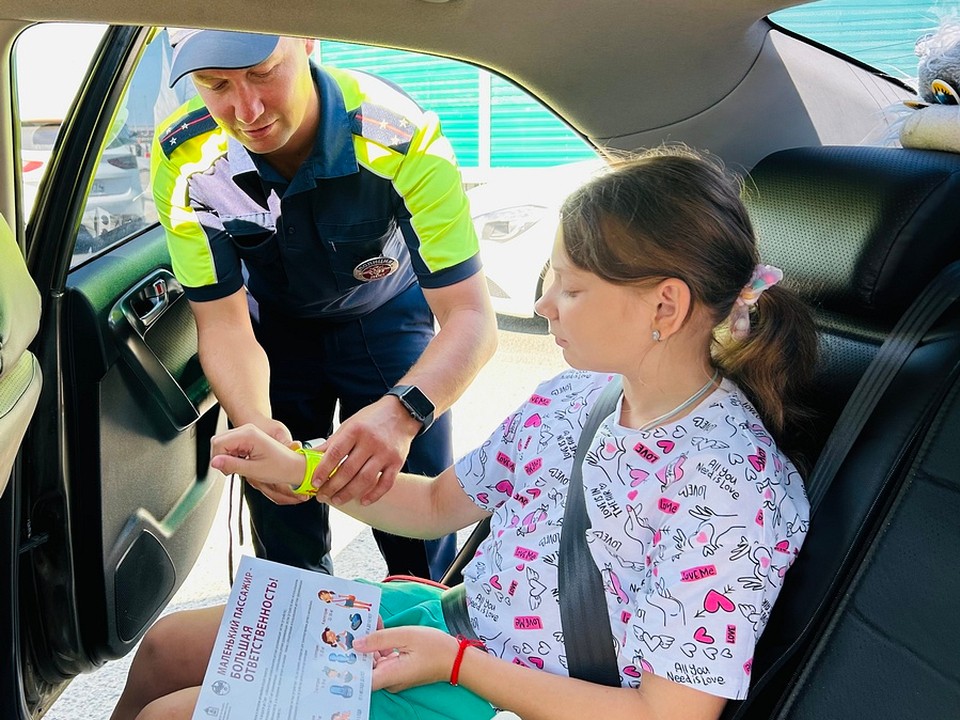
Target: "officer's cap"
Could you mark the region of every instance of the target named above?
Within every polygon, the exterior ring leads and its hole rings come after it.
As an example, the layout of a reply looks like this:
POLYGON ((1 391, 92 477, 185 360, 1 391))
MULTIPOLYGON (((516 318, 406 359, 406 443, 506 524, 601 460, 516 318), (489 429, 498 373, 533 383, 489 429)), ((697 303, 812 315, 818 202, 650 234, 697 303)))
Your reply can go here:
POLYGON ((173 28, 168 28, 168 33, 173 52, 169 83, 171 87, 184 76, 194 71, 210 69, 237 69, 255 66, 267 59, 276 47, 279 40, 279 36, 216 30, 173 28))

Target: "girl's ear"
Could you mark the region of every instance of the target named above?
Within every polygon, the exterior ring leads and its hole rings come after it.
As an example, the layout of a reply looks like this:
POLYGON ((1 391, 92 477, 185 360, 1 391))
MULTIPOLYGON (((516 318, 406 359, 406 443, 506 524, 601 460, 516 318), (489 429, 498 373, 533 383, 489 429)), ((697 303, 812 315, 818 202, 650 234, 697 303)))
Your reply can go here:
POLYGON ((690 312, 692 301, 692 296, 688 285, 683 281, 677 278, 669 278, 662 281, 657 285, 655 294, 656 310, 655 323, 664 341, 681 329, 690 312))

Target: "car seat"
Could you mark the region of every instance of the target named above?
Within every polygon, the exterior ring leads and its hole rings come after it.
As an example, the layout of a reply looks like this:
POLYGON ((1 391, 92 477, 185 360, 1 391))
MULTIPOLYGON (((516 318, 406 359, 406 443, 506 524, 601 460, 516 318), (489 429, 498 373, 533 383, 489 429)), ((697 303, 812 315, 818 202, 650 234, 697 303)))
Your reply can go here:
POLYGON ((27 349, 38 331, 41 311, 40 295, 27 270, 13 232, 4 219, 0 215, 0 495, 7 485, 19 447, 38 401, 41 385, 41 373, 37 360, 27 349))
MULTIPOLYGON (((960 479, 953 447, 960 438, 960 313, 955 303, 932 325, 887 386, 835 475, 814 493, 808 537, 786 581, 755 652, 752 689, 744 702, 727 704, 726 720, 784 718, 960 718, 960 671, 956 662, 960 619, 955 599, 960 593, 960 581, 950 569, 960 550, 960 479)), ((814 307, 822 353, 811 401, 819 416, 805 451, 815 461, 861 376, 905 310, 937 273, 960 256, 960 155, 895 148, 818 147, 787 150, 770 155, 753 168, 747 202, 760 242, 762 259, 783 268, 787 282, 814 307)))

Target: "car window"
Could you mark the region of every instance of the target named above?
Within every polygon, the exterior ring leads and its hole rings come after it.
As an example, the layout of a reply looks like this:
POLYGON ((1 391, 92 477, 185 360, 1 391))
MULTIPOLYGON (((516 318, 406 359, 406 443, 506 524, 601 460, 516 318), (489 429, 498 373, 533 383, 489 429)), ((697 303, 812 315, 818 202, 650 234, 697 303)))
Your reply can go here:
POLYGON ((320 64, 371 72, 396 84, 426 110, 436 112, 455 151, 469 199, 491 302, 499 314, 527 318, 534 317, 534 304, 542 292, 545 273, 556 232, 561 201, 577 185, 603 165, 595 148, 529 93, 504 78, 480 68, 454 60, 377 47, 322 40, 314 50, 320 64))
POLYGON ((935 4, 927 0, 876 0, 866 3, 855 0, 820 0, 815 2, 779 11, 771 15, 770 19, 783 27, 863 62, 896 78, 912 83, 917 73, 917 58, 913 51, 918 38, 936 29, 940 20, 935 4))
POLYGON ((45 176, 61 123, 80 85, 93 54, 107 27, 99 25, 39 24, 32 26, 22 33, 18 39, 14 50, 21 155, 22 203, 26 217, 31 212, 41 180, 45 176), (67 56, 71 62, 63 62, 67 56))
MULTIPOLYGON (((146 49, 125 91, 123 99, 106 138, 88 191, 74 248, 74 265, 157 221, 149 189, 149 151, 156 122, 154 114, 161 106, 162 43, 155 39, 146 49)), ((106 27, 57 23, 34 25, 21 35, 15 48, 21 144, 23 205, 27 213, 31 212, 41 180, 47 171, 61 123, 68 112, 106 27), (50 53, 51 46, 58 48, 55 54, 50 53)))
POLYGON ((426 109, 436 112, 441 119, 445 133, 453 145, 467 181, 484 182, 497 173, 485 172, 497 168, 549 167, 597 156, 595 150, 537 100, 505 79, 487 71, 458 61, 391 49, 327 41, 322 41, 315 51, 316 58, 324 64, 367 71, 392 81, 426 109))

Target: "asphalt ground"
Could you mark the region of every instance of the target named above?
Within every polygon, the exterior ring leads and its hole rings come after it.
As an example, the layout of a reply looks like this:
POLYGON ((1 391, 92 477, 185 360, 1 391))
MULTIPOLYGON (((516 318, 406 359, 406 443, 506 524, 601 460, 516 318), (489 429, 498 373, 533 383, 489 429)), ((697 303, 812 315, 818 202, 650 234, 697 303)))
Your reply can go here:
MULTIPOLYGON (((454 452, 461 454, 480 444, 534 388, 538 382, 565 368, 559 349, 541 321, 500 317, 499 351, 453 408, 454 452)), ((234 565, 243 554, 253 555, 249 531, 244 527, 242 542, 238 525, 239 486, 233 488, 233 511, 231 515, 229 487, 223 494, 218 514, 198 562, 163 613, 224 603, 229 595, 229 549, 232 541, 234 565)), ((133 655, 132 651, 128 656, 75 678, 45 716, 45 720, 108 720, 122 689, 133 655)), ((333 555, 336 574, 345 577, 383 578, 386 568, 368 527, 331 508, 331 523, 333 535, 333 555)), ((461 543, 467 536, 470 529, 460 532, 461 543)))

